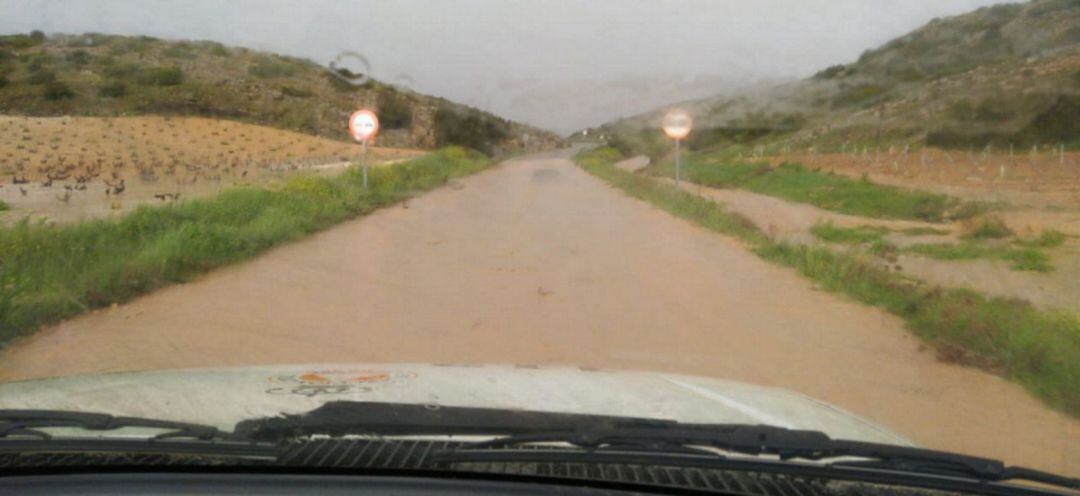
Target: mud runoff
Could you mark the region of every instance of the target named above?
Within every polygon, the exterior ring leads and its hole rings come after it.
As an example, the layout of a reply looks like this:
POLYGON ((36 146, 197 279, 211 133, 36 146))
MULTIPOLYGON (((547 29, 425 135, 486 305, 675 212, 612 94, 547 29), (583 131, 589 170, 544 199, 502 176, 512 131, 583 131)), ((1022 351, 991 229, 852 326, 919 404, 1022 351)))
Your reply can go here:
POLYGON ((1080 424, 1047 408, 1017 385, 983 371, 938 362, 892 315, 819 290, 792 271, 765 262, 732 240, 685 222, 610 187, 571 164, 567 153, 517 159, 414 199, 269 252, 252 261, 220 270, 187 284, 170 287, 118 307, 96 311, 42 331, 4 350, 0 364, 6 380, 96 372, 190 367, 313 362, 403 362, 539 364, 689 373, 786 388, 839 406, 877 422, 925 446, 999 458, 1008 462, 1071 474, 1080 473, 1080 424))

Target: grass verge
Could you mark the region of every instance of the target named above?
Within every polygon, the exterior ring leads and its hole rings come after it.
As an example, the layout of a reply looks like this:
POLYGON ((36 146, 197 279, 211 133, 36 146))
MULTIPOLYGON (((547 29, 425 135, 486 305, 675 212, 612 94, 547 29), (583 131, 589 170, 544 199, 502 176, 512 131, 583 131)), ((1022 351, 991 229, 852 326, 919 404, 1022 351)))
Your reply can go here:
POLYGON ((853 244, 870 243, 882 240, 885 235, 890 231, 886 228, 874 226, 861 226, 850 228, 839 227, 830 222, 824 222, 812 226, 810 230, 811 234, 824 241, 842 244, 853 244))
POLYGON ((1050 272, 1055 269, 1046 253, 1036 248, 1030 247, 1019 247, 1002 244, 984 244, 969 241, 955 244, 946 243, 916 244, 903 248, 902 251, 944 260, 1000 259, 1012 262, 1010 266, 1013 270, 1045 272, 1050 272))
MULTIPOLYGON (((767 164, 735 163, 721 163, 721 159, 709 153, 690 154, 684 162, 683 171, 689 181, 707 186, 726 188, 737 188, 801 203, 807 203, 827 210, 873 218, 920 220, 933 222, 970 217, 982 211, 981 205, 943 195, 876 184, 866 180, 855 180, 831 173, 809 170, 798 164, 786 163, 773 167, 767 164)), ((649 172, 657 175, 674 176, 674 167, 669 161, 650 167, 649 172)))
MULTIPOLYGON (((967 235, 962 243, 920 243, 901 248, 896 248, 885 241, 884 236, 891 230, 878 226, 839 227, 830 222, 815 224, 810 230, 811 234, 826 242, 851 245, 867 243, 872 243, 871 253, 880 254, 885 251, 894 252, 900 251, 941 260, 999 259, 1012 262, 1010 266, 1013 270, 1025 271, 1049 272, 1054 270, 1050 257, 1040 248, 1059 246, 1064 243, 1064 235, 1056 231, 1047 231, 1038 238, 1028 241, 1014 240, 1012 244, 1001 241, 979 241, 979 240, 999 238, 998 234, 986 235, 967 235)), ((916 230, 922 235, 924 227, 899 231, 906 234, 916 230)), ((1007 236, 1013 236, 1010 230, 1007 236)), ((981 227, 974 232, 980 232, 981 227)))
POLYGON ((9 210, 10 206, 5 202, 1 200, 0 201, 0 212, 4 211, 9 210))
POLYGON ((707 228, 740 238, 764 259, 792 268, 827 290, 843 294, 860 302, 881 308, 904 319, 908 329, 930 345, 942 359, 983 368, 1001 374, 1022 385, 1046 403, 1075 417, 1080 415, 1080 334, 1080 320, 1070 314, 1042 311, 1021 300, 990 297, 968 290, 933 287, 880 268, 856 253, 838 253, 822 247, 798 246, 772 242, 751 223, 720 205, 687 192, 676 191, 670 186, 612 167, 621 156, 616 150, 602 148, 580 154, 575 158, 582 168, 637 198, 642 199, 678 216, 697 222, 707 228))
POLYGON ((491 163, 485 158, 462 148, 445 148, 428 155, 390 167, 372 168, 370 172, 370 189, 364 190, 360 168, 350 169, 335 177, 293 176, 277 188, 236 188, 211 198, 192 200, 172 206, 142 207, 120 219, 87 221, 68 225, 50 225, 25 221, 0 230, 0 344, 47 324, 99 307, 122 302, 153 289, 186 280, 217 267, 244 260, 270 247, 293 240, 447 182, 451 178, 481 171, 491 163))
POLYGON ((735 236, 750 243, 757 244, 768 241, 763 233, 748 219, 700 196, 678 191, 671 187, 661 187, 652 179, 615 168, 611 165, 623 156, 613 148, 601 148, 576 156, 578 164, 589 172, 614 185, 633 197, 647 201, 676 216, 693 221, 715 231, 735 236))

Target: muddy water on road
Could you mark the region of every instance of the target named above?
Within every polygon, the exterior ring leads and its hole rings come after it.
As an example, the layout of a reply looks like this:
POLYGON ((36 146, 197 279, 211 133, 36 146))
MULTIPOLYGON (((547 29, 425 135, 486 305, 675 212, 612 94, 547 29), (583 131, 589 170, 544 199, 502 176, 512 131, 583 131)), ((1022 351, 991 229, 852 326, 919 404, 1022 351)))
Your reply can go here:
POLYGON ((1080 429, 1077 422, 1046 408, 1016 385, 977 370, 939 363, 891 315, 816 290, 792 271, 766 263, 727 238, 708 232, 612 189, 559 156, 518 159, 410 201, 275 250, 251 262, 221 270, 192 283, 168 288, 120 307, 92 313, 47 330, 6 350, 0 358, 5 379, 15 379, 92 372, 204 366, 313 362, 435 362, 544 364, 692 373, 791 389, 835 404, 876 421, 927 446, 1001 458, 1011 462, 1072 474, 1080 472, 1080 429))

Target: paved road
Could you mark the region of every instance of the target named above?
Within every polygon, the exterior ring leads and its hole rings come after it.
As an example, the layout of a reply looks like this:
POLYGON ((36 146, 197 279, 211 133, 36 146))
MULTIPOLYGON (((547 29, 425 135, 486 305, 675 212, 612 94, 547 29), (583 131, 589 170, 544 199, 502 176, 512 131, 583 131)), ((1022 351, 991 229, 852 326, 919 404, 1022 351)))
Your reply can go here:
POLYGON ((939 363, 892 316, 820 291, 791 271, 762 261, 734 241, 701 229, 618 192, 572 165, 565 152, 518 159, 395 207, 391 207, 186 284, 165 289, 118 308, 95 312, 42 332, 0 354, 0 370, 10 379, 92 372, 183 367, 327 361, 555 364, 701 374, 789 388, 833 403, 877 421, 924 445, 984 455, 1072 474, 1080 473, 1080 429, 1078 423, 1047 409, 1016 385, 976 370, 939 363))

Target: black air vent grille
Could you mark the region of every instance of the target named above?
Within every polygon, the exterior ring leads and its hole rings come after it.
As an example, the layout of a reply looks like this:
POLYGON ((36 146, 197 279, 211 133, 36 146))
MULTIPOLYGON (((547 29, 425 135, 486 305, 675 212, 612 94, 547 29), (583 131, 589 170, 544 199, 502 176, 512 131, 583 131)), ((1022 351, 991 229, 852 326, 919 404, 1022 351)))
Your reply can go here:
POLYGON ((618 464, 538 463, 515 462, 511 463, 466 463, 454 464, 456 469, 465 471, 498 474, 521 474, 606 481, 723 492, 733 494, 775 496, 825 495, 829 493, 822 484, 815 481, 768 474, 747 473, 721 470, 662 466, 618 464))
POLYGON ((331 468, 351 468, 355 467, 397 469, 414 469, 436 467, 435 463, 430 460, 430 455, 440 450, 460 446, 460 443, 420 441, 378 440, 350 440, 324 439, 291 444, 279 457, 278 464, 290 466, 315 466, 331 468))
POLYGON ((0 469, 34 468, 134 466, 143 467, 191 467, 268 465, 266 461, 217 456, 174 454, 142 454, 79 452, 72 453, 30 453, 22 454, 4 453, 0 454, 0 469))
POLYGON ((356 467, 394 469, 444 468, 467 472, 507 475, 522 475, 585 479, 621 483, 633 483, 760 496, 793 496, 829 494, 823 483, 815 480, 768 474, 680 467, 624 464, 597 464, 546 462, 455 462, 451 464, 434 460, 432 455, 444 449, 461 446, 456 442, 352 440, 337 440, 325 439, 291 445, 279 459, 278 464, 290 466, 316 466, 342 468, 356 467))

